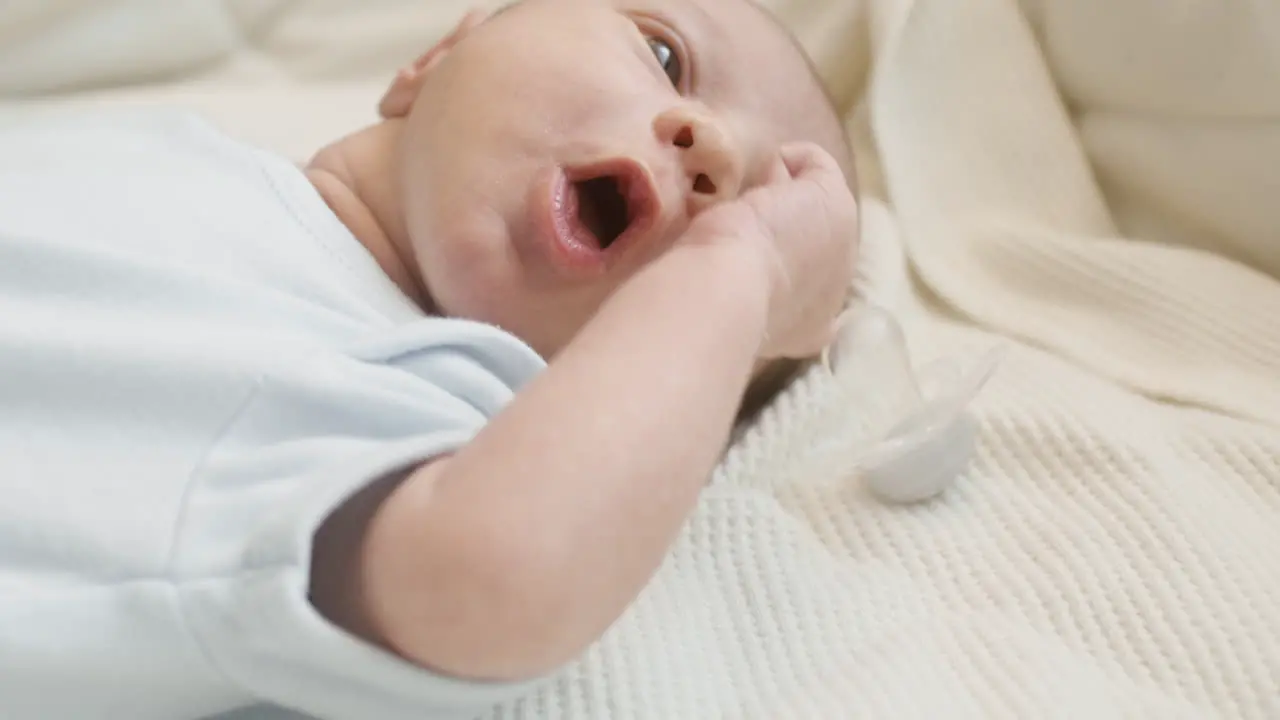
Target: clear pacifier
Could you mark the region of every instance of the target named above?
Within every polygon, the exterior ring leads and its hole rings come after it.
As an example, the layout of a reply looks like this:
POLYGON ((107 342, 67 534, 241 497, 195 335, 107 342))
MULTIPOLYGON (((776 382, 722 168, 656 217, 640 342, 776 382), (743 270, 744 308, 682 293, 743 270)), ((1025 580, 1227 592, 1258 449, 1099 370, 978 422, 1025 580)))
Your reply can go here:
POLYGON ((911 363, 902 329, 890 313, 874 305, 861 305, 847 312, 838 338, 825 359, 838 389, 830 401, 825 433, 816 447, 824 461, 835 465, 831 470, 860 477, 876 495, 891 502, 919 502, 942 493, 967 468, 975 447, 975 428, 966 408, 992 375, 1000 360, 1000 348, 994 348, 968 362, 950 358, 930 363, 916 372, 911 363))

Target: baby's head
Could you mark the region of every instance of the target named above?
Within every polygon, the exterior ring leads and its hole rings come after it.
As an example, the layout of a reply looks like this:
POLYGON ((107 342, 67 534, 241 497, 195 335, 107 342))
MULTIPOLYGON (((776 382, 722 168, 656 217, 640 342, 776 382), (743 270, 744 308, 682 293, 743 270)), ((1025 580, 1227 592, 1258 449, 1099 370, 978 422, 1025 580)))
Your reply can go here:
MULTIPOLYGON (((701 209, 734 198, 762 181, 781 143, 806 139, 822 145, 841 163, 852 182, 852 160, 843 127, 809 61, 787 31, 750 0, 523 0, 488 17, 473 15, 394 80, 380 106, 384 117, 398 125, 395 182, 403 236, 438 312, 493 323, 520 337, 547 358, 565 346, 615 288, 674 243, 701 209), (566 244, 556 228, 558 202, 569 215, 584 242, 566 244)), ((761 385, 786 373, 776 366, 761 373, 761 385)))

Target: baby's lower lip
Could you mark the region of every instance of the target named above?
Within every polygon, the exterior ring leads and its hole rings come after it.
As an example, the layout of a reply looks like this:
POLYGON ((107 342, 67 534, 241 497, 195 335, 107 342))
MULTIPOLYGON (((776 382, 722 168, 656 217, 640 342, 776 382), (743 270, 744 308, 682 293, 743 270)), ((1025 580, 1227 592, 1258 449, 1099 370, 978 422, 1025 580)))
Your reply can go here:
POLYGON ((577 273, 598 271, 604 268, 604 254, 593 234, 582 225, 578 218, 578 198, 575 188, 562 169, 556 168, 542 185, 542 201, 535 204, 535 211, 540 217, 535 224, 539 235, 544 239, 553 263, 565 270, 577 273))

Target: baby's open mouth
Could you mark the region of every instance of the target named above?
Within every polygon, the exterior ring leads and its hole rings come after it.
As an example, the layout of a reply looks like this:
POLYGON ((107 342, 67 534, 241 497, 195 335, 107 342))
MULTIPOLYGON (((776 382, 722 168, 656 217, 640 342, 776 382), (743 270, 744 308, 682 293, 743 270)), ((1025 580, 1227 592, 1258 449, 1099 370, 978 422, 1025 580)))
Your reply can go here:
POLYGON ((632 225, 632 215, 627 196, 628 195, 619 176, 604 176, 573 183, 578 197, 578 220, 595 238, 601 250, 607 250, 632 225))
POLYGON ((646 169, 638 162, 622 157, 591 165, 564 169, 569 184, 566 201, 563 206, 564 219, 576 227, 574 232, 579 242, 601 252, 629 244, 633 238, 643 235, 658 217, 658 199, 655 186, 646 169))

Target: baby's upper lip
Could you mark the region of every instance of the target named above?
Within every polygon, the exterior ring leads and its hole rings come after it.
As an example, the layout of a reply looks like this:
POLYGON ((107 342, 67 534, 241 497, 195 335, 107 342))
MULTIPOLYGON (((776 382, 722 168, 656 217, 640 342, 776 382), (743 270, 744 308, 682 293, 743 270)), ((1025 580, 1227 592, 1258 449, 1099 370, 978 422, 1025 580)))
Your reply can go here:
POLYGON ((567 180, 573 184, 601 178, 612 178, 617 182, 619 191, 626 199, 628 216, 628 227, 609 249, 609 254, 621 251, 649 233, 661 217, 662 203, 654 176, 647 166, 632 157, 614 157, 597 161, 565 167, 564 172, 567 180))

